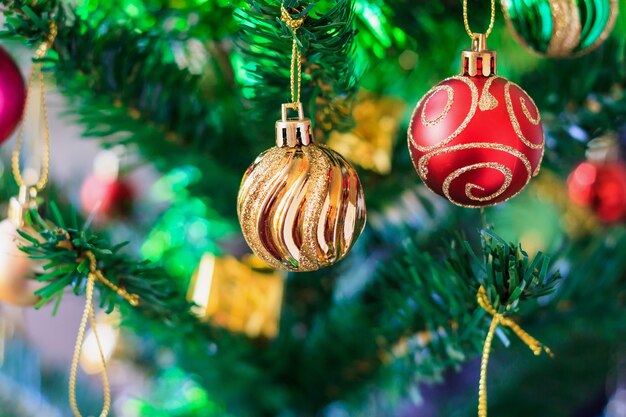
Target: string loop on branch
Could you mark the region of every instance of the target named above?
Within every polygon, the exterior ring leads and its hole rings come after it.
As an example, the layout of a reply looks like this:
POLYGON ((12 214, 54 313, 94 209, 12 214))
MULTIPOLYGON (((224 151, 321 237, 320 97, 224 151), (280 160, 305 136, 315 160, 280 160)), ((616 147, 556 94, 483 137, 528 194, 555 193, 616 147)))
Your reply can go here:
POLYGON ((511 319, 504 316, 504 313, 500 313, 493 307, 488 298, 485 288, 481 286, 478 291, 477 296, 478 303, 487 313, 493 317, 484 344, 480 369, 479 394, 478 417, 487 417, 487 370, 493 338, 498 325, 510 328, 531 350, 536 355, 540 355, 543 350, 550 356, 553 356, 552 351, 546 346, 530 335, 511 319))
POLYGON ((102 366, 101 377, 103 386, 104 402, 102 410, 99 417, 106 417, 110 411, 111 401, 110 386, 108 378, 106 361, 100 339, 97 330, 95 315, 93 305, 93 297, 95 282, 98 280, 113 290, 119 295, 125 299, 133 306, 139 305, 139 296, 136 294, 130 294, 124 289, 118 286, 107 279, 97 267, 97 260, 93 253, 88 251, 85 255, 89 261, 89 273, 87 279, 85 308, 84 308, 74 349, 70 372, 69 387, 69 399, 71 408, 75 417, 82 417, 76 401, 76 381, 79 361, 84 340, 87 324, 89 322, 93 332, 102 366))

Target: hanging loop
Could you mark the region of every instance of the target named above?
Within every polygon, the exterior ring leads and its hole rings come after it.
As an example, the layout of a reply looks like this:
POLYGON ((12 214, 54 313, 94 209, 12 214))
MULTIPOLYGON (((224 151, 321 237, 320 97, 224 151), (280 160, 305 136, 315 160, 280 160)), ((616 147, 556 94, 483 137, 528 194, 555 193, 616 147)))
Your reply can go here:
POLYGON ((95 255, 89 251, 84 254, 89 261, 89 272, 87 277, 86 296, 85 306, 78 333, 76 340, 70 372, 69 387, 69 399, 71 408, 75 417, 82 417, 76 401, 76 385, 78 366, 88 321, 94 334, 102 366, 101 377, 103 386, 104 402, 100 417, 106 417, 110 411, 111 401, 110 387, 107 372, 107 365, 99 336, 97 330, 96 322, 93 305, 94 290, 96 281, 100 281, 126 300, 130 305, 135 306, 139 305, 139 296, 136 294, 130 294, 124 289, 118 286, 105 277, 97 267, 97 261, 95 255))
MULTIPOLYGON (((17 134, 15 148, 12 157, 12 171, 16 182, 20 187, 34 185, 37 191, 43 190, 47 184, 49 172, 49 155, 50 151, 48 117, 45 96, 45 82, 41 62, 35 62, 32 67, 29 78, 25 112, 30 108, 29 104, 32 99, 36 89, 35 84, 39 83, 39 106, 43 132, 42 133, 42 157, 39 177, 35 184, 25 184, 22 173, 20 169, 20 160, 21 148, 23 143, 25 114, 17 134)), ((56 24, 53 20, 50 24, 50 30, 46 37, 46 40, 38 47, 33 56, 34 60, 39 60, 44 58, 51 47, 57 35, 57 28, 56 24)))
POLYGON ((292 42, 292 52, 290 70, 290 80, 291 100, 294 104, 300 101, 300 95, 302 72, 302 62, 301 53, 298 49, 297 42, 297 31, 302 25, 304 21, 305 17, 293 18, 284 6, 281 6, 281 20, 285 22, 286 26, 292 30, 293 39, 292 42))
MULTIPOLYGON (((468 15, 468 3, 467 5, 468 0, 463 0, 463 16, 464 26, 467 33, 470 38, 475 39, 477 38, 479 34, 472 31, 469 24, 468 15)), ((491 0, 491 5, 490 22, 488 27, 484 34, 487 38, 491 33, 493 29, 495 20, 495 15, 496 11, 495 0, 491 0)))

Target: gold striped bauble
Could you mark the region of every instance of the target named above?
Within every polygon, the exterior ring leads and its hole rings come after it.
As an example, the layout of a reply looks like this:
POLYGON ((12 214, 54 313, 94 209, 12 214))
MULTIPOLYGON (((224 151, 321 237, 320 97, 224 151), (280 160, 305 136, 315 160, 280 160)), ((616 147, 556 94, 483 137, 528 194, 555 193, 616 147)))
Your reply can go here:
POLYGON ((301 104, 297 103, 298 119, 287 119, 285 110, 293 105, 283 105, 283 118, 276 123, 277 146, 260 154, 244 175, 238 197, 238 215, 244 237, 254 253, 272 267, 301 272, 312 271, 336 263, 347 254, 361 233, 365 224, 366 212, 362 188, 356 171, 341 155, 327 147, 313 143, 310 120, 303 117, 301 104))
POLYGON ((564 57, 580 55, 595 49, 608 37, 615 24, 618 12, 618 0, 501 0, 503 12, 509 28, 518 41, 531 50, 550 57, 564 57))

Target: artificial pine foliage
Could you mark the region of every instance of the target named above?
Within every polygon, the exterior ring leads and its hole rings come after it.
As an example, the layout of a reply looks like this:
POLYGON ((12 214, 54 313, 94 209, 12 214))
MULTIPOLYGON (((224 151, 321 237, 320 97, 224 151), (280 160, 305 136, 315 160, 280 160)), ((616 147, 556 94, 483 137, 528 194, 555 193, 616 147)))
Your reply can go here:
MULTIPOLYGON (((533 231, 532 226, 544 213, 514 208, 517 200, 480 212, 454 207, 429 194, 418 181, 408 156, 404 135, 410 114, 400 115, 404 128, 394 141, 390 174, 361 170, 370 223, 349 256, 338 265, 312 273, 288 275, 278 337, 259 341, 198 320, 185 296, 191 274, 204 252, 241 255, 236 208, 238 184, 250 161, 273 142, 274 122, 280 115, 280 104, 288 101, 292 33, 280 19, 280 1, 164 0, 54 1, 3 0, 4 38, 20 40, 33 47, 44 41, 51 19, 58 25, 58 35, 43 67, 70 105, 68 119, 80 124, 85 137, 107 147, 123 143, 163 174, 155 187, 165 208, 139 225, 138 241, 128 246, 76 215, 63 190, 55 187, 41 213, 29 212, 26 254, 43 262, 39 306, 50 304, 62 310, 65 298, 84 294, 88 273, 87 251, 96 256, 98 268, 108 279, 142 300, 133 308, 107 286, 97 282, 97 305, 108 311, 120 308, 124 325, 148 348, 141 364, 155 379, 155 394, 131 403, 136 415, 234 416, 282 416, 396 415, 403 398, 416 397, 419 383, 438 381, 479 357, 491 319, 475 300, 481 285, 495 309, 508 314, 555 351, 555 359, 526 359, 523 345, 506 329, 496 332, 493 377, 502 381, 489 393, 494 415, 570 416, 590 398, 572 393, 601 391, 610 366, 606 361, 626 335, 626 228, 621 224, 569 232, 579 224, 554 224, 552 230, 533 231), (490 220, 523 212, 503 224, 515 224, 516 233, 490 226, 490 220), (180 403, 170 404, 162 393, 174 390, 180 403), (164 350, 172 354, 174 365, 157 360, 164 350), (551 241, 538 232, 552 233, 551 241)), ((409 109, 438 79, 458 71, 458 51, 470 45, 462 26, 461 1, 349 0, 313 0, 282 3, 295 14, 307 17, 298 33, 298 47, 303 53, 302 100, 320 143, 333 131, 347 132, 355 125, 351 114, 360 90, 405 101, 409 109)), ((546 151, 543 168, 562 182, 583 158, 588 140, 609 131, 624 135, 626 127, 626 18, 620 15, 613 34, 600 48, 583 57, 567 60, 545 60, 521 50, 498 17, 490 45, 503 57, 498 70, 524 87, 541 110, 546 131, 546 151)), ((440 407, 439 416, 458 416, 475 414, 475 389, 440 407)), ((488 13, 488 2, 470 2, 475 27, 488 13)), ((4 174, 2 201, 15 194, 4 174)))

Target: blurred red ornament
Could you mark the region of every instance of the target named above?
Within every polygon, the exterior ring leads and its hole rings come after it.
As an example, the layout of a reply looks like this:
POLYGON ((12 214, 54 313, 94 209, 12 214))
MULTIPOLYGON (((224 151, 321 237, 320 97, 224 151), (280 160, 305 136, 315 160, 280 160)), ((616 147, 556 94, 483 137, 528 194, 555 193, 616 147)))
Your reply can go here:
POLYGON ((24 109, 26 97, 26 91, 24 81, 21 72, 12 58, 1 46, 0 48, 0 143, 6 141, 11 135, 21 120, 24 109))
POLYGON ((602 222, 609 223, 618 222, 626 218, 626 166, 620 162, 608 162, 604 163, 590 162, 583 162, 571 173, 568 179, 568 190, 570 199, 577 205, 591 208, 602 222))
POLYGON ((516 84, 496 75, 495 64, 496 52, 486 49, 484 35, 479 35, 473 42, 473 49, 462 52, 463 71, 462 75, 446 79, 430 90, 419 102, 413 114, 408 133, 409 150, 415 167, 420 177, 431 190, 443 196, 453 203, 464 207, 479 207, 498 204, 518 194, 539 170, 544 148, 544 140, 540 114, 532 99, 516 84))
POLYGON ((96 219, 103 220, 113 217, 128 215, 130 212, 134 198, 134 191, 130 184, 123 179, 111 179, 94 174, 87 178, 82 187, 80 196, 83 209, 87 214, 95 213, 96 219))

